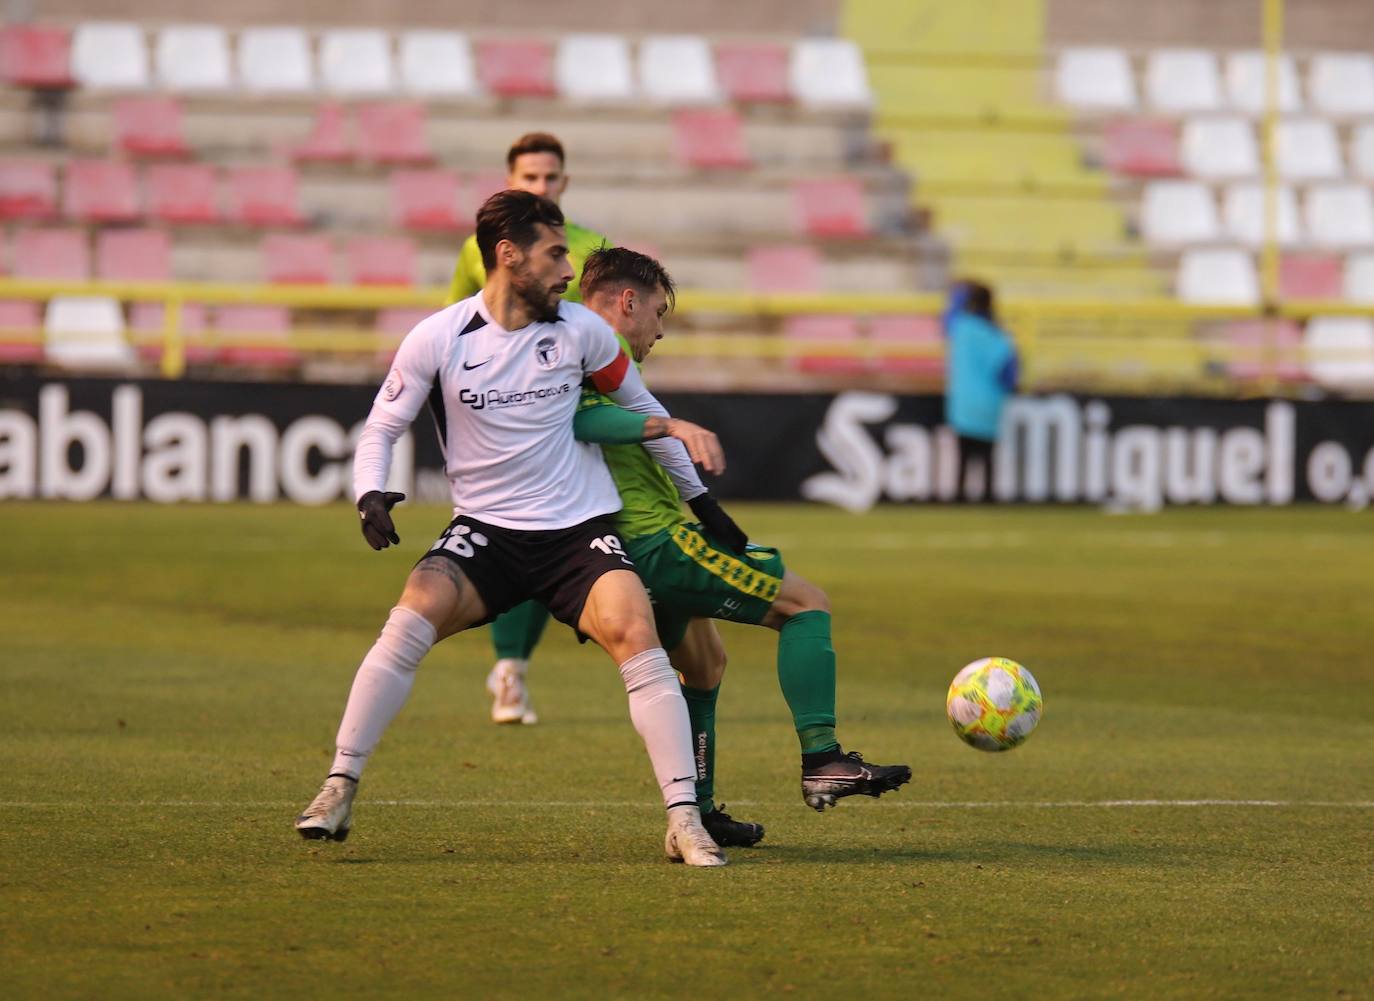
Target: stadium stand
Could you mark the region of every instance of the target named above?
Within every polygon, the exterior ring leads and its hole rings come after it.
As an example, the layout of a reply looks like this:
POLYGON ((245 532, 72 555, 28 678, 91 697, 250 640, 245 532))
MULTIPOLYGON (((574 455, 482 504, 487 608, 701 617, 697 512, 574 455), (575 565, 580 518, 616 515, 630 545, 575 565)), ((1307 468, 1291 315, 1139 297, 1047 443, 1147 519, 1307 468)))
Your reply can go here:
POLYGON ((288 167, 258 166, 242 166, 229 169, 226 173, 227 219, 249 226, 295 225, 304 221, 299 207, 298 180, 295 171, 288 167))
POLYGON ((71 66, 71 38, 67 28, 44 25, 8 24, 0 28, 0 78, 6 85, 29 88, 64 89, 73 85, 71 66))
POLYGON ((156 221, 171 224, 205 224, 219 222, 222 216, 216 189, 216 176, 214 168, 204 164, 153 164, 145 172, 145 189, 149 217, 156 221))
POLYGON ((309 45, 306 35, 302 30, 288 27, 270 28, 251 27, 244 30, 238 37, 237 48, 239 79, 246 90, 270 94, 310 92, 314 87, 315 80, 309 45))
POLYGON ((0 162, 0 219, 17 219, 44 220, 55 218, 57 212, 57 171, 49 162, 8 160, 0 162))
POLYGON ((338 29, 324 32, 320 41, 319 62, 320 83, 326 91, 339 95, 361 96, 382 96, 391 93, 395 85, 389 38, 382 31, 363 29, 338 29))
POLYGON ((120 151, 137 156, 182 156, 190 153, 184 134, 182 108, 179 102, 172 98, 139 96, 120 99, 113 104, 113 116, 115 131, 115 144, 120 151))
POLYGON ((435 159, 425 130, 425 112, 422 104, 415 102, 381 102, 364 104, 358 108, 358 152, 362 159, 378 164, 424 164, 435 159))
POLYGON ((742 104, 786 104, 792 100, 789 84, 789 51, 787 46, 774 42, 721 41, 715 45, 716 72, 723 92, 731 101, 742 104))
POLYGON ((214 25, 170 25, 158 31, 154 51, 155 77, 161 86, 175 93, 225 91, 233 85, 228 37, 224 29, 214 25))
POLYGON ((124 335, 124 321, 119 302, 113 298, 101 296, 58 296, 49 301, 44 316, 45 358, 68 369, 79 370, 125 370, 135 361, 135 353, 124 335))
POLYGON ((721 98, 721 91, 717 81, 711 49, 706 39, 699 36, 680 35, 676 36, 650 36, 640 41, 638 62, 640 89, 646 100, 668 104, 717 103, 721 98))
POLYGON ((607 34, 573 34, 564 36, 559 40, 554 61, 554 78, 558 93, 568 101, 581 102, 628 101, 635 96, 635 85, 629 46, 623 36, 607 34))
POLYGON ((459 193, 459 179, 455 171, 442 169, 429 170, 395 170, 390 175, 390 196, 393 225, 405 229, 447 232, 460 229, 462 225, 458 207, 459 193))
POLYGON ((407 31, 399 37, 399 70, 402 89, 417 97, 427 99, 455 99, 476 97, 478 93, 476 69, 470 43, 465 34, 448 31, 407 31))
POLYGON ((536 39, 483 39, 477 45, 477 61, 479 80, 488 92, 499 97, 512 98, 517 97, 552 98, 557 92, 554 76, 554 46, 547 41, 536 39))
POLYGON ((128 164, 116 161, 94 160, 72 160, 67 165, 64 177, 63 213, 68 219, 85 223, 124 223, 137 221, 141 214, 139 193, 134 169, 128 164))
POLYGON ((148 52, 142 28, 132 23, 88 22, 76 26, 72 39, 71 64, 73 78, 82 88, 117 90, 140 90, 149 87, 150 79, 148 52))
POLYGON ((90 256, 86 233, 82 229, 20 229, 15 233, 11 273, 19 278, 52 279, 76 282, 89 280, 91 275, 90 256))
POLYGON ((751 166, 751 159, 746 145, 741 116, 735 110, 728 108, 680 109, 673 114, 673 150, 676 161, 689 167, 710 169, 717 168, 745 169, 751 166))
POLYGON ((358 285, 394 285, 409 286, 414 284, 417 266, 415 242, 403 237, 356 237, 349 241, 347 249, 347 280, 358 285))
POLYGON ((97 235, 96 252, 96 276, 101 280, 115 282, 165 282, 172 278, 170 241, 166 232, 158 230, 136 229, 103 230, 97 235))
POLYGON ((264 277, 271 284, 330 284, 333 280, 333 250, 328 237, 316 234, 270 234, 263 238, 261 248, 264 277))

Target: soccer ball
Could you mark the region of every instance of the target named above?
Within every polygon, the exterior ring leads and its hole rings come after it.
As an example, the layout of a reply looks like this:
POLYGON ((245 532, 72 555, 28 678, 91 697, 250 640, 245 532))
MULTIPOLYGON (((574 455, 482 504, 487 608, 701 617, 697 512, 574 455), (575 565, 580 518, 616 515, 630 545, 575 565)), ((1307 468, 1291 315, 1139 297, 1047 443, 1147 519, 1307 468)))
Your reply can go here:
POLYGON ((969 745, 984 751, 1003 751, 1016 747, 1027 739, 1038 723, 1043 711, 1043 702, 1038 683, 1026 668, 1007 658, 991 657, 972 662, 959 671, 949 687, 946 705, 948 717, 957 735, 969 745))

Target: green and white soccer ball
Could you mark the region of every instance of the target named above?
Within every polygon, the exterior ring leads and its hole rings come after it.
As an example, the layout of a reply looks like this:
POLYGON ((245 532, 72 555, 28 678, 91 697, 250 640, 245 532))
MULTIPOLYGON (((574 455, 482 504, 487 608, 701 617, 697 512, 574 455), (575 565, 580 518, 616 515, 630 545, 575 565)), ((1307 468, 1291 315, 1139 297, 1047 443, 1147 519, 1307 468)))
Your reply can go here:
POLYGON ((999 657, 989 657, 972 662, 959 671, 949 687, 946 705, 948 717, 957 735, 964 741, 977 749, 994 752, 1008 750, 1024 742, 1036 727, 1043 712, 1043 700, 1037 682, 1027 669, 1014 661, 999 657))

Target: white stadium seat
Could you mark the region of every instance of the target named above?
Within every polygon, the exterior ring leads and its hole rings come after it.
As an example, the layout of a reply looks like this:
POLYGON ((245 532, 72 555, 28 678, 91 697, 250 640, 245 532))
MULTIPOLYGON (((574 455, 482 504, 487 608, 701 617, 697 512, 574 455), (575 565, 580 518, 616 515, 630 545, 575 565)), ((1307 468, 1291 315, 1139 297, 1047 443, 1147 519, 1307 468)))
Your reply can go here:
POLYGON ((1277 124, 1275 148, 1277 169, 1282 178, 1295 181, 1338 180, 1345 175, 1335 127, 1326 119, 1306 118, 1282 121, 1277 124))
POLYGON ((1304 340, 1307 368, 1316 382, 1331 389, 1351 391, 1363 391, 1374 387, 1374 321, 1366 317, 1338 316, 1313 317, 1306 326, 1304 340))
POLYGON ((647 36, 639 45, 639 72, 642 92, 649 99, 673 104, 708 103, 719 101, 721 96, 710 46, 705 38, 693 35, 647 36))
POLYGON ((1351 174, 1366 180, 1374 180, 1374 124, 1366 123, 1355 127, 1352 133, 1350 153, 1351 174))
POLYGON ((1350 255, 1345 259, 1342 290, 1345 298, 1351 301, 1365 304, 1374 303, 1374 253, 1359 253, 1350 255))
POLYGON ((308 39, 302 29, 289 27, 245 28, 239 36, 237 50, 240 83, 247 90, 273 93, 295 93, 311 91, 314 86, 314 76, 308 39))
POLYGON ((1308 235, 1312 242, 1323 247, 1348 247, 1374 244, 1374 201, 1368 188, 1358 185, 1341 184, 1316 186, 1308 189, 1305 205, 1305 219, 1308 235))
POLYGON ((1242 178, 1255 176, 1259 171, 1260 161, 1254 129, 1248 120, 1236 117, 1208 117, 1188 120, 1184 125, 1180 146, 1181 158, 1186 170, 1195 176, 1212 179, 1242 178))
POLYGON ((1059 101, 1079 108, 1101 110, 1128 110, 1137 107, 1136 90, 1128 58, 1122 50, 1114 48, 1074 48, 1064 50, 1059 57, 1056 72, 1056 91, 1059 101))
POLYGON ((46 356, 54 363, 70 368, 110 369, 130 366, 135 360, 134 351, 124 337, 124 322, 119 302, 112 298, 99 297, 58 296, 48 302, 45 317, 46 356))
POLYGON ((1202 112, 1218 110, 1222 104, 1220 76, 1215 55, 1209 51, 1201 49, 1163 49, 1151 52, 1148 61, 1145 80, 1149 103, 1157 110, 1174 113, 1202 112))
POLYGON ((394 88, 394 77, 389 36, 382 31, 365 29, 337 29, 324 32, 320 42, 319 72, 322 88, 331 93, 345 95, 381 95, 390 93, 394 88))
POLYGON ((439 31, 411 31, 400 36, 400 73, 404 89, 413 94, 426 97, 471 97, 479 93, 471 46, 467 36, 459 32, 439 31))
POLYGON ((1215 204, 1210 190, 1204 184, 1188 181, 1166 180, 1153 182, 1146 186, 1142 202, 1140 228, 1147 242, 1162 245, 1173 245, 1214 241, 1220 236, 1215 204))
POLYGON ((811 38, 799 40, 792 45, 789 61, 789 86, 793 95, 802 105, 820 108, 869 108, 873 101, 862 52, 854 42, 846 39, 811 38))
POLYGON ((1308 80, 1309 99, 1315 108, 1325 113, 1339 116, 1374 114, 1374 56, 1352 53, 1318 53, 1311 61, 1308 80))
POLYGON ((628 43, 623 36, 611 34, 570 34, 562 37, 558 43, 554 70, 556 87, 561 96, 575 101, 628 100, 634 96, 634 84, 628 43))
MULTIPOLYGON (((1260 114, 1266 108, 1265 55, 1261 51, 1232 52, 1226 59, 1226 88, 1230 105, 1237 110, 1251 114, 1260 114)), ((1295 61, 1291 55, 1284 54, 1279 57, 1278 92, 1278 109, 1287 113, 1298 111, 1302 105, 1295 61)))
POLYGON ((1236 305, 1251 305, 1259 302, 1260 294, 1257 273, 1250 254, 1242 250, 1231 248, 1196 248, 1185 251, 1181 256, 1176 283, 1176 293, 1181 300, 1195 304, 1236 305))
POLYGON ((162 86, 175 91, 207 91, 228 89, 233 86, 228 39, 223 27, 211 25, 173 25, 160 29, 155 46, 155 62, 157 79, 162 86))
POLYGON ((131 23, 90 22, 80 24, 74 29, 71 46, 71 66, 73 78, 83 87, 95 89, 144 89, 150 82, 147 50, 142 27, 131 23))
MULTIPOLYGON (((1263 243, 1265 216, 1264 187, 1256 182, 1241 182, 1230 185, 1226 190, 1223 201, 1223 217, 1227 238, 1250 247, 1256 247, 1263 243)), ((1276 191, 1277 212, 1276 217, 1278 241, 1285 246, 1291 246, 1300 242, 1299 216, 1296 195, 1291 187, 1280 185, 1276 191)))

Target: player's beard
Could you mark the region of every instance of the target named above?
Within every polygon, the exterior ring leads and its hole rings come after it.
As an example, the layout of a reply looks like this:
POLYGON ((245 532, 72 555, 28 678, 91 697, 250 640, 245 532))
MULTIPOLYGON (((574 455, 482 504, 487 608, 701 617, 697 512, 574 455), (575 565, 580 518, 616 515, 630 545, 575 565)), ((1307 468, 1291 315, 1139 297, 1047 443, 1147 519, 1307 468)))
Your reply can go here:
POLYGON ((567 285, 560 282, 547 286, 536 278, 527 262, 522 262, 513 266, 511 277, 511 286, 516 295, 530 310, 538 322, 552 322, 558 319, 559 298, 567 285))

